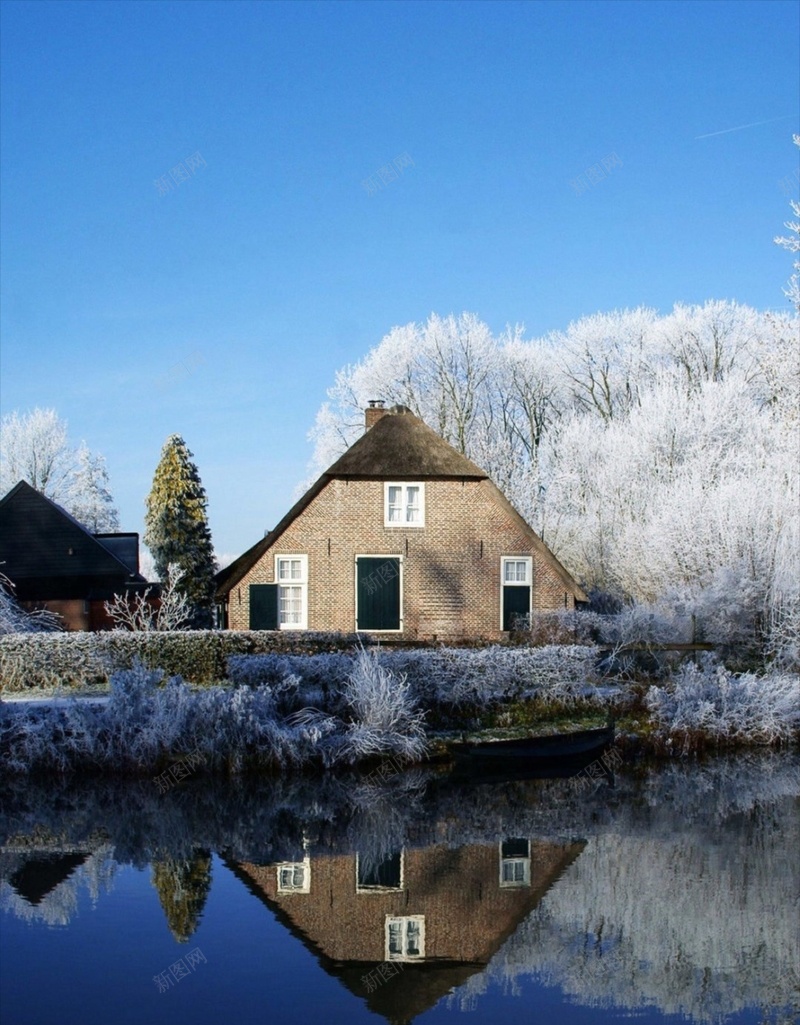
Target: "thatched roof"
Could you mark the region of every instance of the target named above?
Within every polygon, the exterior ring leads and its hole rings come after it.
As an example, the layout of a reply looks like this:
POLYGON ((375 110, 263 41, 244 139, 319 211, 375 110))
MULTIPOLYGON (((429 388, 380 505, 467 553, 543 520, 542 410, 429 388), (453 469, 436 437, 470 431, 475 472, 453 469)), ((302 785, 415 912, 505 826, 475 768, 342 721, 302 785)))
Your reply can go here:
POLYGON ((423 480, 427 478, 486 479, 488 475, 467 457, 460 453, 415 415, 406 406, 394 406, 369 430, 352 445, 325 473, 330 478, 400 480, 404 479, 423 480))
POLYGON ((332 479, 420 480, 429 479, 487 479, 487 474, 476 465, 458 452, 404 406, 394 406, 323 473, 283 518, 275 528, 232 563, 217 574, 216 580, 218 596, 226 594, 250 569, 332 479))
MULTIPOLYGON (((432 479, 489 480, 487 473, 454 448, 404 406, 393 406, 336 461, 318 479, 289 511, 276 527, 227 567, 218 573, 216 579, 218 598, 226 595, 276 542, 282 534, 311 503, 329 482, 335 479, 420 480, 432 479)), ((573 578, 525 521, 499 489, 489 481, 497 500, 525 533, 530 534, 532 546, 540 552, 578 601, 589 600, 573 578)))

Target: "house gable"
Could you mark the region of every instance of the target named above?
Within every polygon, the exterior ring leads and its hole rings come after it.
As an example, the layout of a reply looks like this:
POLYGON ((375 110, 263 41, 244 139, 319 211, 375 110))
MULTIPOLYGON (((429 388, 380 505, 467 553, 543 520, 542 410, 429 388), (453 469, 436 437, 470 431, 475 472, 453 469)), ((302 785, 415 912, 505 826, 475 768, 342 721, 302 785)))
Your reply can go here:
POLYGON ((297 603, 303 614, 294 620, 313 630, 348 632, 356 630, 398 633, 409 639, 496 638, 509 627, 510 615, 503 613, 504 590, 500 578, 503 557, 527 558, 530 569, 527 598, 519 589, 504 595, 523 599, 513 608, 520 612, 569 607, 587 598, 582 589, 483 471, 459 453, 402 406, 387 413, 315 482, 277 527, 217 576, 218 598, 227 602, 228 626, 239 629, 263 627, 250 618, 250 597, 273 609, 278 597, 263 590, 280 586, 285 600, 297 603), (278 581, 275 560, 292 556, 306 559, 307 572, 302 581, 278 581), (386 597, 385 608, 364 618, 365 596, 373 590, 386 597), (400 503, 390 516, 389 501, 400 503), (399 619, 391 619, 399 602, 399 619))
MULTIPOLYGON (((91 589, 105 590, 146 583, 143 578, 65 510, 25 482, 21 481, 0 500, 0 563, 3 572, 14 583, 16 596, 23 601, 86 597, 91 589)), ((129 534, 112 536, 129 539, 119 543, 130 560, 131 539, 138 536, 129 534)))

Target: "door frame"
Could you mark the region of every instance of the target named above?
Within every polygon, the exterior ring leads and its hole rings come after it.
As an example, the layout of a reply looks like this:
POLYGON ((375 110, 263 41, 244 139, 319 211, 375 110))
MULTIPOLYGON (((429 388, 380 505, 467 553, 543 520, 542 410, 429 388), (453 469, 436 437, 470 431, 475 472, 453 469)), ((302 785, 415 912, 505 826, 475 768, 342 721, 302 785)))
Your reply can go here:
POLYGON ((533 610, 533 556, 528 554, 520 555, 504 555, 500 557, 500 588, 499 615, 501 632, 506 632, 504 620, 504 596, 506 587, 528 587, 529 593, 529 602, 528 615, 530 616, 533 610), (505 562, 519 562, 521 561, 527 562, 529 581, 525 584, 505 583, 505 562))

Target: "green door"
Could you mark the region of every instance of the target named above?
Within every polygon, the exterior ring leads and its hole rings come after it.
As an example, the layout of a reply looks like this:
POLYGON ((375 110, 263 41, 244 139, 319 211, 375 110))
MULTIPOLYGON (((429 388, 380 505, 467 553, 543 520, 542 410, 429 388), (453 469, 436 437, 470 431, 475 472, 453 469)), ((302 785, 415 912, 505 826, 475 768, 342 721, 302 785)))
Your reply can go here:
POLYGON ((249 586, 249 629, 254 630, 275 630, 279 629, 278 616, 278 584, 255 584, 249 586))
POLYGON ((530 612, 531 596, 531 586, 503 586, 503 631, 509 631, 517 628, 517 621, 522 617, 527 617, 530 612))
POLYGON ((356 565, 357 630, 401 630, 400 557, 382 557, 357 557, 356 565))

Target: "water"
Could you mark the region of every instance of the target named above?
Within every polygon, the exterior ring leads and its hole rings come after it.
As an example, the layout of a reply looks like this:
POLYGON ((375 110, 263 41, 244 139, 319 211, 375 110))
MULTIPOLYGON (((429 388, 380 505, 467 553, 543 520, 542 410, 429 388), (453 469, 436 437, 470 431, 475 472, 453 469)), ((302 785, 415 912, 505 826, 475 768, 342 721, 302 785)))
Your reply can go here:
POLYGON ((770 755, 628 771, 577 786, 572 779, 482 784, 418 772, 390 774, 379 787, 358 777, 231 784, 194 775, 164 793, 153 782, 83 781, 60 785, 18 781, 1 789, 0 837, 3 1025, 58 1023, 246 1023, 514 1022, 600 1023, 635 1017, 642 1022, 795 1022, 800 1005, 800 758, 770 755))

